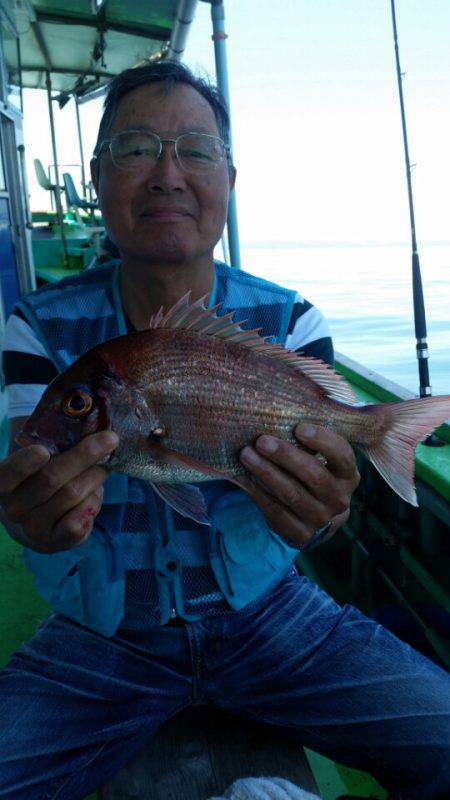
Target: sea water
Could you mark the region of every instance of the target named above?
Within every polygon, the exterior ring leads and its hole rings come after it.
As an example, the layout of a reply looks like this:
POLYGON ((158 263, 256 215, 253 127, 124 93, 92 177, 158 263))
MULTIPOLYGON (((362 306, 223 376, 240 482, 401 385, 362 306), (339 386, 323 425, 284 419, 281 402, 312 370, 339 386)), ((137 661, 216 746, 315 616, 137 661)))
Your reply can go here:
MULTIPOLYGON (((241 247, 242 269, 296 290, 321 310, 329 322, 336 350, 419 395, 419 381, 416 355, 411 270, 411 248, 405 245, 330 245, 292 246, 259 244, 241 247)), ((433 394, 450 394, 450 242, 443 244, 422 245, 419 250, 427 323, 430 381, 433 394)))

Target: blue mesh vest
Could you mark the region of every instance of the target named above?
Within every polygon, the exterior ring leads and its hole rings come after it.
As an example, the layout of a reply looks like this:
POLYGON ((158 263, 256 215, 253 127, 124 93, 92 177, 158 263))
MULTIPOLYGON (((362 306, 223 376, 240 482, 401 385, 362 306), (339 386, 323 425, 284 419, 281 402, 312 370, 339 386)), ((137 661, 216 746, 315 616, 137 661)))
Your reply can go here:
MULTIPOLYGON (((37 588, 53 609, 106 636, 112 636, 119 627, 141 629, 165 624, 174 612, 188 620, 240 609, 278 582, 295 558, 296 552, 270 530, 262 514, 244 493, 225 480, 200 484, 212 523, 210 527, 200 525, 177 514, 145 482, 113 472, 105 484, 104 502, 89 540, 79 547, 49 555, 25 549, 25 563, 34 574, 37 588)), ((45 287, 25 297, 19 306, 58 369, 62 371, 86 351, 102 341, 127 333, 119 292, 119 262, 114 262, 45 287)), ((245 319, 247 328, 262 327, 262 334, 280 342, 285 340, 296 293, 216 261, 214 289, 209 304, 221 303, 220 315, 235 309, 235 319, 245 319)))

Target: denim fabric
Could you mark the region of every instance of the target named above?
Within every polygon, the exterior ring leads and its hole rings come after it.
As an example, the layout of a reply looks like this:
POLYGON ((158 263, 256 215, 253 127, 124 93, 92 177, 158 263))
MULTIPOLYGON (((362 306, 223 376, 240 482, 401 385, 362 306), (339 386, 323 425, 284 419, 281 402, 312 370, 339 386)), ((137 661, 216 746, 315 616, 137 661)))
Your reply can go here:
POLYGON ((176 627, 164 626, 152 631, 120 631, 110 640, 55 613, 43 623, 35 636, 16 653, 0 675, 0 798, 10 800, 80 800, 118 770, 163 722, 191 704, 212 704, 273 726, 274 736, 281 725, 302 743, 351 766, 368 770, 393 791, 393 797, 409 800, 443 800, 450 797, 450 681, 445 672, 350 606, 340 607, 312 583, 292 571, 274 588, 242 610, 176 627))

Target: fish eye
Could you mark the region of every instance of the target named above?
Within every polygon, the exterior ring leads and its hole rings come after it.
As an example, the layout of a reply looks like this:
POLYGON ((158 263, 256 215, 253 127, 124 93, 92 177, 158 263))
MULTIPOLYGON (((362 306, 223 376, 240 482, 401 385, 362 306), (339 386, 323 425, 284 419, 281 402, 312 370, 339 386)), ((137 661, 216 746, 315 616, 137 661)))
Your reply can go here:
POLYGON ((74 417, 81 417, 86 415, 91 410, 93 403, 91 395, 83 390, 78 389, 71 392, 63 401, 63 412, 69 416, 74 417))

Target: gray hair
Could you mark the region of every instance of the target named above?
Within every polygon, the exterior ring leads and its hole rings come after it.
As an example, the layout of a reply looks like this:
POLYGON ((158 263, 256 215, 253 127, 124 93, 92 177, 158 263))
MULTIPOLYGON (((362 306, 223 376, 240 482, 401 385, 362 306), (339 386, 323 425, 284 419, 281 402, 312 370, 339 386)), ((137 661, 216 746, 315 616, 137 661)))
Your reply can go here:
POLYGON ((229 145, 230 133, 230 122, 226 103, 218 88, 205 79, 195 76, 187 66, 178 62, 166 60, 160 60, 144 66, 125 70, 114 78, 109 85, 106 96, 96 144, 94 150, 94 158, 98 158, 103 142, 108 138, 115 116, 119 100, 127 94, 140 86, 153 83, 160 83, 163 91, 170 92, 176 84, 185 84, 192 87, 207 100, 214 113, 220 135, 225 143, 229 145))

